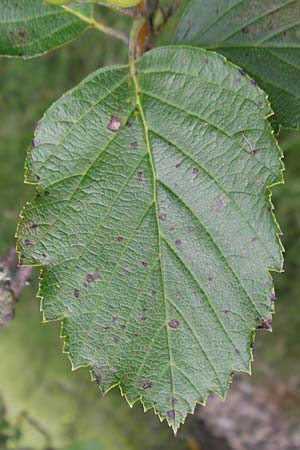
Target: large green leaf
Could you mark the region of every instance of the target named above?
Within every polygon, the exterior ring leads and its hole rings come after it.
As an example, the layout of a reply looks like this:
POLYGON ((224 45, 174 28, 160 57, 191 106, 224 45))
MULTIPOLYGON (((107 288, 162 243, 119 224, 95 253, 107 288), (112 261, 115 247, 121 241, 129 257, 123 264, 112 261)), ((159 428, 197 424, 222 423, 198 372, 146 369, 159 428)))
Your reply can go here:
POLYGON ((176 42, 181 43, 188 43, 218 51, 245 69, 269 95, 275 113, 274 122, 287 127, 299 128, 300 124, 300 0, 265 0, 261 1, 251 0, 192 0, 188 7, 178 28, 176 42))
POLYGON ((92 18, 93 5, 69 6, 67 11, 61 7, 46 5, 43 0, 20 0, 16 1, 8 0, 0 0, 0 55, 7 56, 13 56, 32 57, 54 48, 58 47, 72 40, 85 30, 89 25, 84 19, 88 20, 92 18))
POLYGON ((253 331, 271 312, 272 282, 268 269, 280 269, 282 262, 276 224, 270 210, 268 187, 282 180, 279 150, 266 117, 271 113, 263 92, 236 67, 217 54, 198 49, 177 46, 157 49, 148 53, 132 67, 119 66, 97 71, 53 105, 38 125, 27 162, 27 182, 37 183, 37 196, 25 208, 19 228, 19 250, 24 263, 44 266, 40 291, 45 320, 62 320, 66 349, 74 367, 91 366, 96 380, 104 392, 118 384, 131 405, 140 397, 146 409, 152 407, 176 429, 198 402, 204 403, 210 391, 225 395, 233 370, 249 371, 253 331))

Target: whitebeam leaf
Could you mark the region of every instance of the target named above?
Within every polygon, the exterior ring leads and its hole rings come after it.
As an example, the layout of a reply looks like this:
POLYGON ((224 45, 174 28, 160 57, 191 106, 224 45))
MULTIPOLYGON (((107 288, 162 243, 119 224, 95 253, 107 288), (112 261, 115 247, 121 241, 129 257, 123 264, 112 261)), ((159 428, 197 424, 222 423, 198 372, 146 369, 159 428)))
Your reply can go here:
POLYGON ((92 21, 93 5, 75 5, 69 6, 67 10, 61 7, 48 5, 42 0, 0 0, 0 56, 20 56, 26 58, 37 56, 47 51, 60 46, 72 40, 85 30, 90 26, 87 22, 92 21))
POLYGON ((190 44, 218 51, 250 73, 263 89, 269 94, 272 106, 276 116, 272 119, 276 125, 280 124, 286 127, 295 128, 300 128, 300 0, 265 0, 261 1, 253 0, 192 0, 188 6, 177 31, 176 42, 190 44))
POLYGON ((249 371, 254 330, 272 311, 272 281, 269 270, 280 270, 282 262, 281 249, 277 235, 278 229, 271 211, 268 187, 281 181, 280 153, 266 117, 272 112, 263 92, 248 79, 241 70, 216 54, 195 48, 167 47, 150 51, 133 67, 119 66, 97 71, 55 103, 38 125, 27 162, 27 182, 37 183, 37 196, 25 207, 19 227, 19 249, 23 263, 43 265, 40 293, 45 320, 62 320, 65 346, 74 367, 90 366, 103 392, 118 384, 131 405, 139 398, 146 408, 152 408, 176 430, 197 402, 204 403, 211 390, 224 397, 234 370, 249 371))

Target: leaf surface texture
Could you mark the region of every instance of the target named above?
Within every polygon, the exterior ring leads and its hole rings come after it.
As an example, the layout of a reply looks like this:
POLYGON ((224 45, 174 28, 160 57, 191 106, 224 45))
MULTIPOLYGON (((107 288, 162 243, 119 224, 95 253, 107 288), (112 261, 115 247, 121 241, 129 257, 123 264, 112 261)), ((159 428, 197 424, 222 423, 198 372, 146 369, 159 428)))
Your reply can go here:
POLYGON ((47 51, 60 46, 74 39, 89 26, 81 17, 88 20, 92 19, 93 5, 74 5, 68 7, 68 11, 60 7, 48 5, 41 0, 0 0, 0 56, 20 56, 26 58, 37 56, 47 51))
POLYGON ((300 0, 265 0, 261 1, 251 0, 192 0, 188 7, 178 28, 176 39, 177 43, 187 43, 218 51, 240 66, 253 76, 255 81, 269 94, 272 106, 275 112, 274 122, 276 126, 281 125, 292 128, 299 128, 300 122, 300 0))
POLYGON ((282 262, 277 226, 270 211, 268 186, 281 181, 281 166, 279 150, 266 117, 270 114, 270 107, 263 92, 222 56, 199 49, 174 46, 152 50, 136 63, 135 67, 119 66, 98 70, 53 105, 38 125, 27 162, 27 182, 37 183, 37 195, 24 209, 19 229, 19 250, 25 263, 43 265, 40 293, 45 321, 62 319, 65 346, 74 367, 89 366, 104 393, 118 383, 130 404, 141 398, 145 408, 152 408, 176 430, 197 402, 204 403, 209 392, 213 391, 224 397, 233 370, 249 371, 253 331, 271 312, 272 280, 268 269, 280 269, 282 262))

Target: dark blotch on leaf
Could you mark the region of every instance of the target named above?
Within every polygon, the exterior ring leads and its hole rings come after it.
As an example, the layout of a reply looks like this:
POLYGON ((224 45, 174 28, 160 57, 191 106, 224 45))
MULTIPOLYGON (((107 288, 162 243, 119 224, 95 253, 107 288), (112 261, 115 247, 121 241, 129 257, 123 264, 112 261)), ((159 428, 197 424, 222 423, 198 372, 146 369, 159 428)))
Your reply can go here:
POLYGON ((44 194, 47 198, 50 194, 49 191, 45 191, 44 194))
POLYGON ((170 328, 177 329, 179 327, 180 323, 177 319, 173 319, 169 321, 168 324, 170 328))
POLYGON ((107 127, 110 131, 115 132, 119 131, 122 125, 122 121, 120 117, 115 115, 112 115, 109 123, 107 127))
POLYGON ((96 281, 96 280, 100 278, 100 274, 96 272, 97 273, 89 274, 87 275, 86 278, 87 283, 91 283, 96 281))
POLYGON ((142 265, 146 268, 148 267, 148 262, 142 261, 142 265))
POLYGON ((28 239, 25 240, 25 245, 28 246, 32 245, 32 242, 28 239))
POLYGON ((175 241, 176 246, 177 245, 178 246, 182 244, 182 240, 178 239, 175 241))
POLYGON ((117 240, 120 242, 123 241, 124 238, 122 236, 118 236, 117 240))
POLYGON ((198 174, 199 170, 199 169, 195 167, 194 169, 193 167, 193 174, 196 174, 194 175, 198 174))
POLYGON ((130 146, 132 149, 137 149, 138 147, 138 143, 139 142, 135 141, 131 143, 130 146))
POLYGON ((213 213, 219 213, 226 207, 228 203, 228 199, 226 195, 224 194, 219 194, 213 203, 211 209, 213 213))
POLYGON ((151 389, 154 385, 154 383, 150 381, 145 381, 147 382, 144 382, 142 386, 144 390, 151 389))
POLYGON ((80 296, 80 292, 77 288, 76 290, 75 288, 74 293, 75 298, 77 298, 77 300, 80 296))
POLYGON ((264 320, 263 321, 257 328, 257 330, 266 330, 270 332, 272 332, 272 317, 269 317, 264 320))
POLYGON ((15 31, 11 31, 10 34, 13 41, 16 46, 23 46, 27 44, 28 42, 28 33, 26 29, 24 28, 20 28, 19 30, 15 31))
POLYGON ((246 72, 242 69, 239 69, 239 72, 241 76, 246 76, 246 72))
POLYGON ((170 419, 175 419, 175 411, 173 410, 168 410, 167 413, 167 417, 170 419))
POLYGON ((165 221, 167 217, 167 214, 165 213, 161 213, 159 216, 159 217, 161 221, 165 221))

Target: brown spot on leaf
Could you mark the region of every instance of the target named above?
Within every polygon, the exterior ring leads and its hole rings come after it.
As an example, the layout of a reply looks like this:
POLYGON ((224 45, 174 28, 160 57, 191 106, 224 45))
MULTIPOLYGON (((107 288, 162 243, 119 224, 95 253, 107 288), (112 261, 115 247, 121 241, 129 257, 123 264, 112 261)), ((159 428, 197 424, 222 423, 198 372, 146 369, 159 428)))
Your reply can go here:
POLYGON ((109 123, 107 127, 110 131, 115 132, 119 131, 122 125, 122 121, 120 117, 115 115, 112 115, 109 123))

